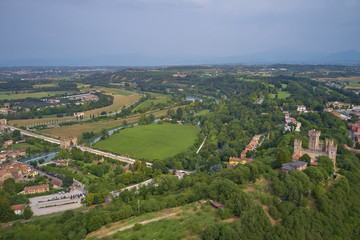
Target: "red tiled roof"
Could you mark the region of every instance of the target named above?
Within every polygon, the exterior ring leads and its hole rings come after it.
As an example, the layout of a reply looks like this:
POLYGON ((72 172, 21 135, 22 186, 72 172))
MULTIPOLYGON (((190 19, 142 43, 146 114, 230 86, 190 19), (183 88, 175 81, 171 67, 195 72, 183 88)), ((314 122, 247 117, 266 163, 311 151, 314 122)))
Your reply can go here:
POLYGON ((302 155, 294 155, 293 158, 297 160, 302 157, 300 156, 302 155))
POLYGON ((18 205, 13 205, 12 204, 11 209, 15 211, 18 210, 22 210, 27 206, 24 204, 16 204, 18 205))
POLYGON ((24 191, 33 190, 47 188, 49 188, 49 185, 47 184, 43 184, 45 185, 39 185, 26 187, 25 186, 24 191))

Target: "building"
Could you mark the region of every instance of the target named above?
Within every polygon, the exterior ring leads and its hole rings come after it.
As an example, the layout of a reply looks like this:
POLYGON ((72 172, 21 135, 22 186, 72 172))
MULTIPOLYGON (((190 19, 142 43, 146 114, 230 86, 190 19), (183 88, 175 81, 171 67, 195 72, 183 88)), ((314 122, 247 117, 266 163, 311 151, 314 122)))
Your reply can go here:
POLYGON ((216 208, 224 209, 225 207, 226 206, 218 202, 211 200, 210 199, 210 204, 216 208))
POLYGON ((306 106, 302 105, 298 105, 297 107, 297 111, 300 112, 305 112, 306 110, 306 106))
POLYGON ((32 194, 43 193, 49 191, 49 185, 47 184, 43 184, 45 185, 40 185, 25 187, 23 193, 26 194, 32 194))
POLYGON ((335 108, 351 108, 351 103, 346 103, 335 101, 334 102, 330 102, 326 103, 326 106, 329 107, 331 106, 335 108))
POLYGON ((229 164, 234 165, 240 164, 238 163, 245 164, 246 162, 247 161, 243 158, 230 157, 229 160, 229 164))
POLYGON ((11 149, 9 150, 0 152, 0 159, 5 159, 5 160, 9 158, 16 159, 20 157, 22 157, 26 156, 26 149, 13 150, 11 149))
POLYGON ((59 187, 60 187, 64 184, 63 183, 61 180, 53 178, 51 181, 51 183, 59 187))
POLYGON ((26 205, 24 204, 18 204, 16 205, 12 205, 11 208, 14 212, 16 215, 22 215, 24 212, 25 207, 26 209, 26 205))
POLYGON ((73 114, 75 115, 73 116, 78 117, 83 117, 84 116, 84 112, 78 112, 73 114))
POLYGON ((282 170, 285 171, 289 171, 293 170, 300 171, 304 171, 307 167, 307 163, 302 161, 293 161, 295 162, 286 163, 282 164, 282 170))
POLYGON ((322 156, 327 156, 333 161, 335 169, 335 166, 336 162, 337 144, 335 144, 333 139, 325 139, 325 141, 320 141, 319 138, 321 134, 321 131, 318 131, 314 129, 308 132, 309 140, 308 149, 306 149, 302 148, 302 141, 298 139, 294 139, 294 147, 293 160, 294 162, 298 160, 302 155, 307 154, 311 157, 311 162, 316 162, 317 157, 322 156))
POLYGON ((351 130, 353 133, 354 139, 356 142, 360 142, 360 121, 357 121, 357 122, 353 124, 349 123, 348 125, 351 129, 351 130))
POLYGON ((13 140, 12 139, 4 141, 3 146, 3 148, 7 148, 9 146, 13 144, 13 140))
POLYGON ((2 185, 5 180, 9 178, 14 178, 15 182, 19 182, 27 179, 35 177, 38 173, 35 169, 31 169, 28 165, 18 162, 13 162, 11 163, 3 164, 0 169, 0 185, 2 185))
POLYGON ((0 119, 0 125, 7 125, 7 119, 0 119))
POLYGON ((63 149, 69 149, 73 147, 76 147, 77 145, 77 137, 71 137, 73 138, 65 139, 61 139, 60 142, 60 147, 63 149))

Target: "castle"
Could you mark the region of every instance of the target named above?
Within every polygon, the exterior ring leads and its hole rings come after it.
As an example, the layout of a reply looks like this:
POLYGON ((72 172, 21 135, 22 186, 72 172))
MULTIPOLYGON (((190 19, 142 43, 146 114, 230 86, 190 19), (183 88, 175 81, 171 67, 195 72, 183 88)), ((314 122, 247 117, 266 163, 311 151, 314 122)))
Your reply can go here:
POLYGON ((321 134, 321 131, 317 131, 314 129, 308 132, 309 140, 308 149, 306 149, 302 148, 302 141, 298 139, 294 139, 294 151, 292 159, 295 161, 299 160, 299 158, 305 154, 309 155, 312 163, 316 162, 316 158, 320 156, 328 156, 333 162, 335 168, 336 160, 337 144, 335 144, 333 139, 325 139, 325 141, 320 141, 319 138, 321 134))

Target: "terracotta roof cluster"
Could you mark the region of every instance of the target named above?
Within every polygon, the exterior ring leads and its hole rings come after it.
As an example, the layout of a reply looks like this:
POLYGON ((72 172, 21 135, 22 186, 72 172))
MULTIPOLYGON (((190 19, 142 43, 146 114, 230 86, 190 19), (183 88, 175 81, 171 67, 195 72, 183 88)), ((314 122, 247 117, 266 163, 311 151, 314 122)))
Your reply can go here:
POLYGON ((35 169, 31 169, 28 165, 18 162, 11 162, 13 163, 3 164, 0 169, 0 186, 6 179, 10 178, 14 178, 15 182, 18 182, 29 176, 33 176, 39 173, 35 169))

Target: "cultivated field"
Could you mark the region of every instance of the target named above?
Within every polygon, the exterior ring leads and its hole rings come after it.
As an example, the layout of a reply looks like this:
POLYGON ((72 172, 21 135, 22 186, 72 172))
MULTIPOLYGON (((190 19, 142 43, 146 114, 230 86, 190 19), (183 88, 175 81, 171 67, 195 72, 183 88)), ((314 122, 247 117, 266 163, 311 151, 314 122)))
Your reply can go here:
MULTIPOLYGON (((141 95, 136 94, 132 94, 128 96, 120 95, 114 95, 114 101, 112 105, 105 107, 87 111, 84 112, 85 117, 90 117, 88 116, 93 115, 97 116, 101 114, 104 111, 108 113, 113 112, 120 110, 125 106, 129 105, 134 102, 141 98, 141 95)), ((70 120, 76 120, 76 118, 72 116, 72 117, 53 118, 31 119, 19 120, 15 120, 9 121, 9 124, 12 125, 20 127, 21 126, 27 126, 37 124, 45 124, 51 122, 70 120)))
POLYGON ((34 98, 41 98, 50 96, 61 95, 68 93, 67 91, 51 91, 49 92, 43 92, 25 93, 19 93, 17 94, 13 92, 0 92, 0 100, 8 99, 9 100, 17 99, 34 98))
POLYGON ((161 124, 153 123, 153 124, 134 127, 122 130, 118 133, 114 134, 107 139, 99 142, 95 144, 95 148, 123 155, 128 155, 135 158, 140 159, 144 158, 148 160, 161 159, 175 155, 189 148, 195 141, 198 133, 197 128, 191 125, 181 125, 166 123, 161 124))
MULTIPOLYGON (((115 128, 122 125, 123 121, 125 120, 129 123, 134 123, 139 121, 140 115, 138 115, 138 116, 115 120, 103 121, 88 123, 77 124, 68 126, 63 126, 58 128, 54 128, 42 130, 41 129, 40 133, 58 138, 67 138, 71 136, 75 136, 79 137, 81 136, 83 132, 89 132, 93 131, 95 133, 99 133, 104 128, 108 129, 115 128)), ((167 111, 168 110, 162 110, 160 111, 153 112, 153 113, 156 118, 166 115, 167 111)), ((175 110, 178 108, 172 108, 175 110)))

